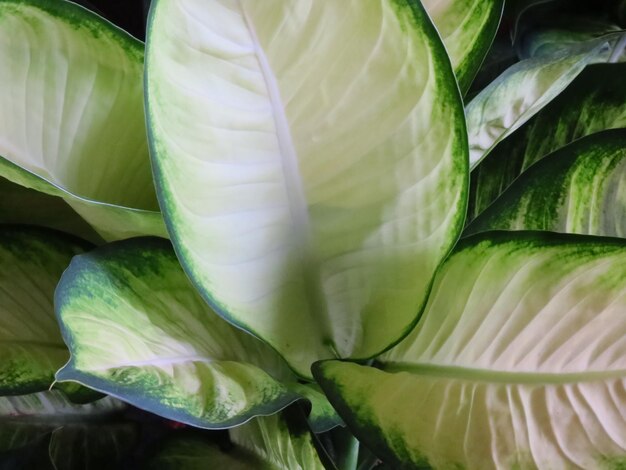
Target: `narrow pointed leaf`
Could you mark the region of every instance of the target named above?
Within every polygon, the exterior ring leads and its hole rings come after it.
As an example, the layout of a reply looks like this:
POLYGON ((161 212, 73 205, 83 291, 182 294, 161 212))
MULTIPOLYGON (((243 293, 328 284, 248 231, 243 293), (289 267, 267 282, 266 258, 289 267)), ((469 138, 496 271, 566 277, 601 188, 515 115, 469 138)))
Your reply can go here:
POLYGON ((59 283, 56 295, 56 309, 66 342, 72 354, 70 362, 56 374, 58 380, 72 380, 121 399, 141 408, 177 421, 207 428, 225 428, 243 423, 255 416, 272 414, 303 397, 312 402, 311 426, 320 433, 342 423, 319 390, 310 385, 299 384, 280 356, 259 340, 229 324, 213 312, 197 293, 181 268, 169 242, 159 239, 134 239, 105 246, 74 259, 59 283))
POLYGON ((622 34, 613 34, 607 36, 578 43, 557 53, 530 58, 522 61, 512 66, 476 96, 468 105, 466 109, 470 151, 470 163, 473 169, 501 141, 514 132, 549 103, 565 89, 583 70, 588 64, 605 62, 610 58, 612 49, 622 38, 622 34))
POLYGON ((59 232, 31 227, 3 226, 0 230, 0 395, 15 395, 47 390, 53 382, 55 371, 67 361, 69 354, 64 344, 54 314, 53 298, 56 285, 74 255, 83 251, 89 244, 59 232))
POLYGON ((579 138, 607 129, 626 127, 626 89, 622 80, 626 73, 626 64, 596 64, 588 67, 552 102, 510 136, 495 147, 471 172, 471 185, 468 215, 470 221, 486 209, 519 175, 545 156, 579 138))
POLYGON ((325 357, 370 357, 389 347, 407 332, 423 304, 434 271, 456 239, 465 213, 467 154, 463 112, 456 82, 442 43, 419 1, 354 2, 242 1, 159 0, 153 5, 148 35, 147 72, 147 110, 158 195, 180 260, 205 299, 226 319, 271 344, 301 376, 310 377, 310 363, 325 357))
POLYGON ((626 237, 626 202, 623 189, 626 185, 626 128, 601 132, 582 138, 546 157, 523 173, 502 195, 468 226, 465 235, 490 230, 539 230, 607 236, 626 237))
POLYGON ((423 4, 441 36, 451 60, 460 88, 463 92, 467 91, 490 47, 498 28, 504 5, 504 0, 483 0, 479 1, 467 0, 448 0, 444 1, 432 0, 423 0, 423 4))
POLYGON ((439 271, 424 315, 413 332, 381 359, 381 369, 328 360, 314 365, 315 376, 333 404, 357 436, 392 468, 416 468, 427 463, 435 468, 617 468, 626 460, 626 361, 626 240, 539 232, 491 232, 463 240, 439 271))
POLYGON ((152 183, 145 129, 142 96, 143 44, 100 17, 77 5, 63 0, 53 2, 42 0, 0 0, 0 56, 2 63, 0 70, 0 110, 0 175, 18 184, 64 198, 98 231, 107 238, 117 238, 144 233, 165 234, 152 183))

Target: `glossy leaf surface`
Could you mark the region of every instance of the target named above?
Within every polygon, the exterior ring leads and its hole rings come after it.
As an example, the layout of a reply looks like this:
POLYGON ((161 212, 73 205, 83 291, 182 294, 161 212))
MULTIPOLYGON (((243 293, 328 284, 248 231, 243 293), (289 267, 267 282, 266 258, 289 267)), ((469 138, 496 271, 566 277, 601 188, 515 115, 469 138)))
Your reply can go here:
POLYGON ((560 232, 621 237, 626 237, 626 128, 600 132, 580 139, 546 157, 523 173, 485 211, 466 228, 466 235, 489 230, 544 230, 560 232))
POLYGON ((0 110, 0 175, 18 184, 52 195, 62 197, 89 222, 104 238, 123 238, 139 234, 166 234, 158 209, 151 176, 143 108, 143 44, 100 17, 77 5, 67 1, 25 0, 1 0, 0 5, 0 84, 0 110))
POLYGON ((324 431, 342 423, 321 393, 310 385, 299 384, 280 356, 260 341, 227 323, 210 309, 196 292, 180 266, 169 241, 160 239, 134 239, 105 246, 74 259, 60 281, 56 294, 56 308, 66 342, 72 354, 70 362, 57 374, 57 380, 72 380, 119 398, 141 408, 174 420, 206 428, 225 428, 243 423, 255 416, 272 414, 304 396, 312 402, 311 426, 318 431, 324 431))
POLYGON ((463 240, 438 273, 424 316, 410 335, 381 359, 380 369, 330 360, 314 364, 314 373, 329 398, 356 435, 392 468, 416 468, 423 464, 439 468, 618 468, 626 458, 626 362, 626 241, 618 239, 537 232, 491 232, 463 240))
POLYGON ((457 238, 466 203, 467 147, 461 99, 447 55, 438 35, 419 2, 321 2, 284 0, 242 1, 158 0, 153 6, 148 34, 147 83, 148 120, 158 194, 179 259, 199 291, 220 315, 271 344, 300 376, 310 377, 310 364, 317 359, 332 357, 370 357, 389 347, 410 329, 425 299, 434 271, 457 238))
POLYGON ((596 64, 588 67, 553 101, 506 139, 497 145, 471 172, 470 199, 468 215, 470 221, 483 211, 525 170, 545 156, 577 139, 606 129, 626 127, 626 89, 623 78, 626 74, 626 64, 596 64))

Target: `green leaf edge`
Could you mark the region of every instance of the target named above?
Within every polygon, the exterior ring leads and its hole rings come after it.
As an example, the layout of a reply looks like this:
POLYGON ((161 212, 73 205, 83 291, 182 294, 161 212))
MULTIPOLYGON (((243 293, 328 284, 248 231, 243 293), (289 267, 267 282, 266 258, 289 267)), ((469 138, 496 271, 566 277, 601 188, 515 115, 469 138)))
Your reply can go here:
MULTIPOLYGON (((27 233, 38 238, 42 241, 48 241, 53 239, 57 242, 73 244, 87 251, 94 247, 92 243, 74 235, 55 229, 25 224, 0 224, 0 240, 2 240, 4 234, 8 232, 14 234, 17 240, 21 234, 27 233)), ((22 385, 12 388, 0 388, 0 395, 9 396, 15 396, 24 395, 42 392, 49 390, 54 384, 54 372, 49 379, 51 380, 32 381, 22 385)), ((73 394, 66 394, 70 400, 73 394)), ((76 393, 80 394, 82 392, 79 388, 76 393)))
MULTIPOLYGON (((78 22, 81 26, 96 29, 105 29, 112 33, 117 38, 120 45, 126 51, 136 60, 139 56, 144 57, 144 47, 141 41, 103 17, 79 4, 70 1, 62 0, 0 0, 0 4, 28 5, 39 9, 53 16, 59 17, 71 24, 78 22)), ((163 225, 161 212, 124 206, 86 198, 72 192, 32 172, 21 167, 10 160, 0 155, 0 170, 4 177, 15 183, 53 196, 66 197, 89 204, 130 212, 153 219, 151 223, 163 225), (15 176, 11 177, 3 172, 6 171, 15 176)), ((166 234, 166 230, 162 229, 158 231, 166 234)), ((156 236, 162 233, 155 233, 156 236)))
MULTIPOLYGON (((507 219, 506 209, 518 206, 523 197, 538 185, 537 177, 547 175, 540 170, 558 171, 559 178, 567 178, 571 169, 575 167, 581 152, 585 153, 603 145, 617 149, 622 142, 626 142, 626 128, 611 128, 586 135, 573 140, 564 146, 542 157, 519 174, 500 194, 490 205, 469 222, 462 237, 464 239, 479 233, 497 231, 506 229, 493 227, 505 223, 507 219)), ((532 212, 525 210, 523 215, 527 216, 532 212)), ((556 213, 552 222, 560 219, 556 213)), ((557 200, 549 200, 556 205, 557 200)), ((585 236, 580 233, 576 235, 585 236)), ((615 174, 614 170, 611 175, 615 174)))
MULTIPOLYGON (((72 351, 73 342, 71 333, 59 313, 60 307, 65 301, 65 292, 74 279, 75 275, 75 270, 87 263, 94 254, 88 252, 75 256, 57 286, 54 301, 56 317, 60 327, 62 337, 70 352, 70 359, 56 374, 56 380, 60 382, 67 381, 76 382, 93 390, 109 395, 134 406, 169 419, 201 428, 214 430, 225 429, 240 425, 258 416, 270 416, 301 400, 309 401, 286 387, 283 396, 269 404, 256 407, 239 417, 226 420, 218 424, 214 424, 194 416, 181 409, 176 409, 162 405, 156 398, 146 397, 139 388, 131 386, 124 386, 77 369, 72 351)), ((107 252, 115 249, 118 244, 124 244, 126 248, 134 246, 148 247, 170 245, 167 240, 155 237, 139 237, 128 240, 113 242, 98 249, 98 256, 106 256, 107 252)))
POLYGON ((491 14, 485 22, 489 26, 484 28, 479 32, 478 37, 477 46, 468 54, 463 62, 464 67, 459 70, 458 77, 459 88, 461 89, 463 96, 466 96, 472 85, 485 60, 490 49, 494 42, 503 17, 505 6, 505 0, 494 0, 494 4, 490 9, 491 14))
POLYGON ((370 450, 390 468, 402 470, 415 468, 410 463, 408 464, 398 459, 396 455, 389 451, 385 445, 379 444, 385 441, 384 432, 376 426, 371 424, 365 426, 354 418, 353 409, 346 405, 340 394, 339 388, 335 382, 325 377, 324 371, 324 367, 331 363, 349 363, 363 367, 368 367, 361 364, 340 360, 330 359, 316 362, 312 366, 312 372, 317 382, 324 391, 327 397, 339 415, 343 419, 347 426, 357 439, 370 450))
MULTIPOLYGON (((406 462, 401 460, 383 444, 386 440, 384 432, 375 425, 363 423, 354 418, 353 409, 347 406, 343 399, 338 386, 334 381, 325 377, 324 369, 328 364, 339 363, 347 363, 362 367, 370 367, 387 373, 399 373, 403 371, 399 368, 386 371, 383 363, 376 363, 372 366, 368 366, 351 361, 330 359, 314 362, 312 370, 315 379, 325 393, 329 401, 354 435, 390 468, 399 469, 431 468, 425 460, 422 465, 417 467, 411 462, 406 462)), ((597 244, 607 246, 620 247, 626 250, 626 239, 614 237, 574 234, 546 231, 508 231, 499 230, 476 233, 461 239, 455 247, 454 254, 486 242, 493 246, 514 241, 522 243, 530 242, 543 246, 574 245, 582 243, 587 244, 597 244)))
MULTIPOLYGON (((462 130, 459 141, 465 151, 463 161, 457 157, 456 165, 464 167, 464 183, 460 195, 460 210, 455 224, 449 228, 454 230, 455 236, 447 251, 440 261, 426 290, 423 304, 417 309, 415 317, 399 338, 380 351, 367 357, 350 359, 354 361, 367 361, 375 358, 397 345, 412 331, 424 312, 434 281, 435 274, 451 253, 460 239, 466 222, 469 199, 470 169, 469 152, 469 141, 462 93, 444 44, 437 30, 420 0, 388 0, 400 7, 410 7, 417 23, 422 24, 431 37, 435 37, 441 48, 432 55, 438 56, 440 64, 448 69, 448 76, 439 78, 452 83, 450 90, 457 95, 457 112, 462 130)), ((193 270, 189 269, 180 239, 171 220, 167 193, 164 189, 162 172, 157 159, 157 144, 154 136, 149 101, 149 92, 150 68, 146 59, 144 70, 144 101, 146 108, 146 124, 155 189, 169 238, 182 267, 193 285, 204 300, 219 316, 234 326, 245 331, 266 344, 284 359, 296 376, 309 382, 314 376, 304 376, 294 369, 286 358, 270 344, 245 325, 232 317, 203 287, 201 283, 193 274, 193 270)), ((161 0, 152 0, 147 20, 146 32, 146 58, 151 47, 150 37, 156 7, 161 0)))

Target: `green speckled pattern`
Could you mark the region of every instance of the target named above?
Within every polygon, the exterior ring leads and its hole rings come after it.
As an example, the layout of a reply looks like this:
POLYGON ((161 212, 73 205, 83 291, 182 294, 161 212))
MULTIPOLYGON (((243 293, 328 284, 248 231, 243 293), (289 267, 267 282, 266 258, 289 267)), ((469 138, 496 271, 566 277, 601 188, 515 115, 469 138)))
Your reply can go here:
POLYGON ((55 372, 68 358, 69 354, 63 342, 54 314, 53 299, 56 285, 73 256, 83 251, 89 244, 56 231, 23 226, 2 226, 0 230, 0 395, 17 395, 47 390, 53 381, 55 372))
MULTIPOLYGON (((296 378, 277 354, 258 340, 225 322, 208 307, 193 288, 179 264, 169 241, 153 238, 140 238, 108 245, 74 259, 60 281, 56 294, 56 309, 65 340, 71 352, 71 361, 57 373, 57 380, 73 380, 168 418, 206 428, 225 428, 243 423, 254 416, 272 414, 308 394, 301 391, 309 386, 296 384, 296 378)), ((341 423, 328 404, 320 398, 312 401, 314 410, 310 417, 313 428, 331 427, 341 423)))
POLYGON ((610 468, 610 462, 623 462, 626 457, 626 315, 626 239, 539 232, 488 232, 462 240, 437 274, 426 309, 415 330, 396 347, 379 358, 376 368, 332 360, 315 363, 313 373, 333 405, 357 437, 393 468, 415 469, 426 463, 436 468, 551 470, 557 468, 610 468))
POLYGON ((606 129, 626 127, 626 87, 623 80, 626 75, 626 63, 615 64, 595 64, 588 67, 556 98, 535 116, 492 150, 471 172, 470 200, 468 212, 468 220, 472 220, 482 212, 524 171, 545 156, 577 139, 606 129))
POLYGON ((579 139, 544 158, 524 172, 482 213, 466 228, 465 235, 490 230, 539 230, 607 236, 626 237, 626 129, 616 129, 599 132, 579 139))

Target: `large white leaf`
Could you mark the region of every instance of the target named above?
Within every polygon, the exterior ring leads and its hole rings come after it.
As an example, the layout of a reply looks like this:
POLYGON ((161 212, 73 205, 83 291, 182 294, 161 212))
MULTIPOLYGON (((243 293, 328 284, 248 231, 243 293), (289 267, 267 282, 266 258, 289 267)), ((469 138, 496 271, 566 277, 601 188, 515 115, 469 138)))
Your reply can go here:
POLYGON ((316 359, 328 357, 370 357, 389 347, 409 330, 424 302, 434 271, 457 238, 465 214, 467 179, 467 144, 461 99, 445 49, 420 3, 412 1, 350 2, 277 0, 245 1, 158 0, 153 6, 148 33, 147 74, 147 109, 157 190, 179 258, 205 299, 225 318, 270 343, 301 376, 310 376, 309 365, 316 359))
POLYGON ((107 239, 122 238, 139 234, 165 235, 165 230, 159 213, 151 176, 143 108, 143 44, 100 17, 77 5, 66 1, 24 0, 0 0, 0 158, 0 175, 21 185, 63 198, 107 239))
POLYGON ((380 359, 380 369, 336 361, 325 361, 314 365, 314 373, 329 398, 355 434, 393 468, 415 468, 426 463, 435 468, 504 469, 584 469, 619 468, 626 460, 626 277, 626 240, 539 232, 491 232, 463 240, 437 274, 424 316, 410 335, 380 359))

